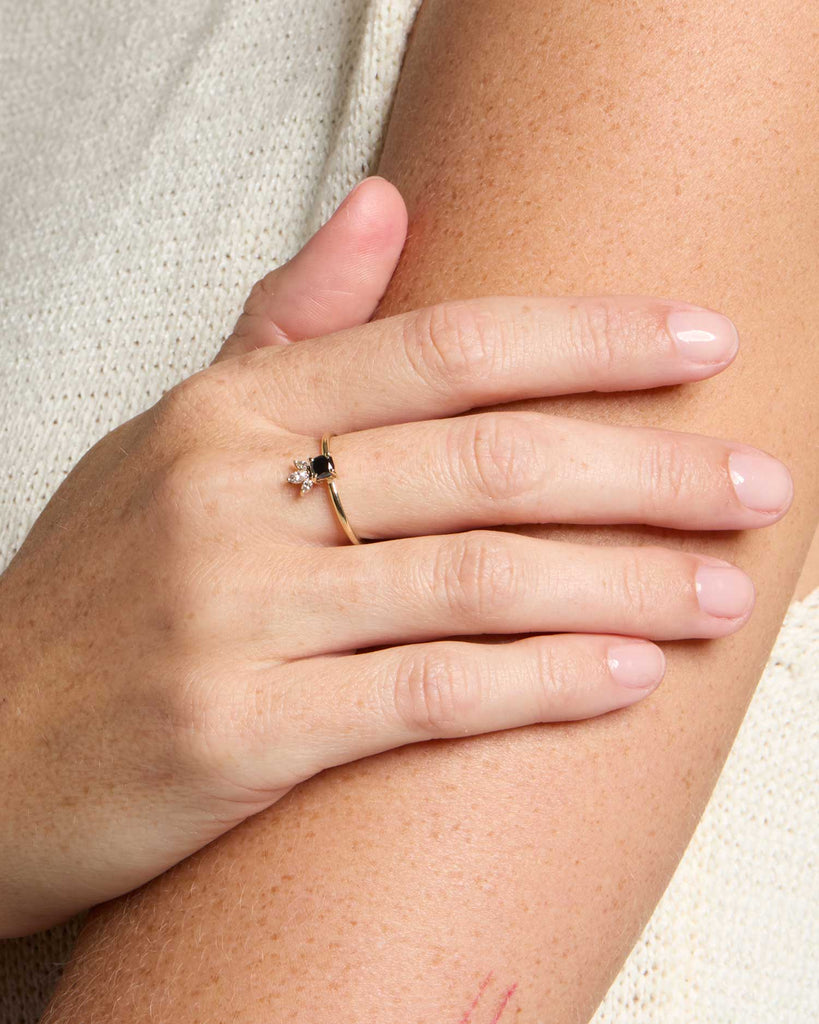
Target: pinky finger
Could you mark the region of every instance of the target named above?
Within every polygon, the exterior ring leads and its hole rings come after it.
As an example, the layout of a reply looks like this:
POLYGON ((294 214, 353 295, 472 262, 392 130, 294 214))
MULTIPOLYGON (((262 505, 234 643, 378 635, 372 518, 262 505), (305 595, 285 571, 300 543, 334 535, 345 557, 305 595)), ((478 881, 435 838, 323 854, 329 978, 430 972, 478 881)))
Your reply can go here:
POLYGON ((326 768, 417 741, 480 734, 538 723, 570 721, 592 717, 635 703, 651 693, 665 674, 665 657, 660 647, 648 641, 615 635, 577 634, 551 634, 498 643, 450 640, 387 648, 376 651, 299 661, 287 667, 302 677, 290 691, 300 706, 285 718, 291 728, 301 722, 300 736, 288 736, 304 756, 326 768))

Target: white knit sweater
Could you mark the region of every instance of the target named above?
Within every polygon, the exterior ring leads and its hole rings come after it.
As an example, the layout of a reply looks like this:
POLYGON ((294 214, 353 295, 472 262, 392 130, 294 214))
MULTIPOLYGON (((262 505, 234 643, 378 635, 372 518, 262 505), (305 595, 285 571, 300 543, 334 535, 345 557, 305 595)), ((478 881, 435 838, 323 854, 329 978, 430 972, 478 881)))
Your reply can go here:
MULTIPOLYGON (((210 362, 256 277, 293 254, 331 212, 353 183, 374 170, 408 32, 420 0, 123 0, 109 4, 38 0, 0 0, 2 83, 0 152, 2 279, 0 283, 0 468, 0 568, 6 565, 63 475, 102 434, 154 402, 170 385, 210 362)), ((597 1015, 597 1024, 802 1024, 819 1019, 819 978, 807 952, 819 948, 816 866, 819 593, 792 607, 721 781, 686 856, 649 926, 597 1015)), ((34 1022, 70 949, 78 922, 29 939, 0 942, 0 1024, 34 1022)))

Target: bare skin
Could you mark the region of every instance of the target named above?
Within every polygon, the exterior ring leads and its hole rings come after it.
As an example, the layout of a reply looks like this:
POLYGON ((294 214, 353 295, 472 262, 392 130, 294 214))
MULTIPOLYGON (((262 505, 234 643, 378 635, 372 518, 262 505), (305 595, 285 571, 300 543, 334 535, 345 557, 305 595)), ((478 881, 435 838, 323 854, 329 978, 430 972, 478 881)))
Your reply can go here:
POLYGON ((819 584, 819 530, 814 535, 813 541, 803 566, 794 594, 794 600, 802 600, 810 594, 819 584))
POLYGON ((589 1019, 666 885, 711 792, 794 590, 816 525, 819 485, 816 462, 819 290, 816 286, 815 42, 819 25, 816 5, 763 0, 752 8, 734 3, 554 4, 500 0, 427 0, 416 21, 379 168, 403 192, 410 214, 409 241, 377 316, 442 299, 492 293, 658 294, 700 303, 732 316, 743 341, 735 366, 708 382, 625 396, 594 395, 527 403, 528 407, 622 423, 660 425, 740 439, 781 457, 793 474, 797 496, 787 519, 761 532, 690 534, 645 527, 532 528, 534 535, 609 543, 661 543, 703 551, 739 564, 757 581, 754 625, 727 639, 665 643, 668 667, 663 686, 643 703, 587 722, 522 728, 480 737, 417 744, 326 771, 146 888, 101 909, 87 930, 46 1021, 125 1022, 153 1018, 173 1021, 419 1022, 574 1024, 589 1019))

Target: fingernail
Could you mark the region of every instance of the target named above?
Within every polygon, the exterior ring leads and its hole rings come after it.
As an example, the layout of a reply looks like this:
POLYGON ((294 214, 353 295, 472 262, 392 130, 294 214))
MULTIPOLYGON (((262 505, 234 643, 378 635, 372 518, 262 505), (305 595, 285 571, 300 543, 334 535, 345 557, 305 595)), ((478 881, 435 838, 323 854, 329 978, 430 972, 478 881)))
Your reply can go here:
POLYGON ((608 664, 611 675, 619 684, 627 687, 644 688, 656 685, 662 679, 665 669, 665 656, 659 647, 650 643, 632 643, 616 644, 608 649, 608 664))
POLYGON ((700 607, 706 614, 722 618, 737 618, 748 612, 753 605, 755 596, 753 583, 743 571, 733 566, 725 568, 711 565, 701 565, 697 570, 695 580, 695 589, 700 607))
POLYGON ((761 453, 753 453, 734 451, 729 456, 729 470, 732 482, 739 499, 745 506, 756 511, 769 512, 779 511, 790 504, 793 494, 793 483, 789 471, 779 460, 761 453))
POLYGON ((732 321, 721 314, 707 310, 672 310, 667 316, 667 330, 676 343, 679 351, 686 359, 702 364, 725 362, 734 356, 738 348, 738 333, 732 321))

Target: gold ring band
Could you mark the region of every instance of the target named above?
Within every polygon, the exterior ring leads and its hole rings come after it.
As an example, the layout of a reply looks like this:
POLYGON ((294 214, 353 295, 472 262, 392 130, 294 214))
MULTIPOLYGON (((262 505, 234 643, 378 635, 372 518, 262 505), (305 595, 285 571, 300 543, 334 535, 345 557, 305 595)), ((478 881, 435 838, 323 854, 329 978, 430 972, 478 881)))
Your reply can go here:
MULTIPOLYGON (((341 526, 349 540, 354 544, 360 544, 364 541, 359 538, 349 522, 340 498, 335 480, 335 472, 326 480, 333 508, 341 526)), ((329 449, 329 441, 333 434, 326 433, 321 437, 321 454, 332 461, 329 449)))
POLYGON ((308 459, 294 459, 295 470, 288 475, 288 482, 299 487, 301 494, 305 494, 317 483, 323 481, 327 483, 334 511, 345 534, 353 544, 361 544, 365 540, 358 537, 350 524, 343 507, 335 481, 336 474, 334 462, 329 449, 329 441, 333 434, 325 433, 321 440, 321 454, 308 459))

